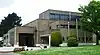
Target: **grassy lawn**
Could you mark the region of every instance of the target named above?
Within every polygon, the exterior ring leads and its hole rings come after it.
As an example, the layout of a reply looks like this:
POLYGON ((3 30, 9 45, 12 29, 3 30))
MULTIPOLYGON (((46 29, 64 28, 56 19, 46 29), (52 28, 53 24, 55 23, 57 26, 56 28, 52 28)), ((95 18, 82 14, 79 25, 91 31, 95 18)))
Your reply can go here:
POLYGON ((40 50, 36 51, 30 51, 20 52, 20 54, 25 55, 100 55, 100 46, 84 46, 82 47, 54 47, 47 49, 40 50))

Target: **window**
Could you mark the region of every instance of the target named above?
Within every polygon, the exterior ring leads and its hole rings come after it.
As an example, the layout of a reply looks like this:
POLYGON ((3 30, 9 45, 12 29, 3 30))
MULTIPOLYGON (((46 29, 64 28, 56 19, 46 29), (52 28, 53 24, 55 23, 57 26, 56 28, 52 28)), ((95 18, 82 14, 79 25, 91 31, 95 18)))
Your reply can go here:
POLYGON ((60 14, 50 13, 50 19, 59 20, 68 20, 69 16, 64 14, 60 14))
POLYGON ((70 25, 69 27, 73 29, 77 28, 76 27, 76 25, 70 25))
POLYGON ((86 39, 87 43, 91 43, 92 41, 92 37, 86 37, 86 39))
POLYGON ((78 36, 79 40, 80 43, 84 43, 85 42, 84 37, 79 37, 78 36))
POLYGON ((76 16, 75 15, 71 15, 71 20, 76 20, 76 16))
POLYGON ((57 28, 67 28, 68 25, 62 24, 58 25, 57 24, 57 28))
MULTIPOLYGON (((61 25, 57 25, 57 28, 66 28, 67 30, 68 26, 69 25, 63 24, 59 24, 61 25)), ((69 28, 74 29, 76 29, 76 25, 70 25, 69 28)), ((78 29, 80 29, 80 26, 78 26, 78 29)))
POLYGON ((65 17, 64 15, 60 15, 60 19, 63 19, 64 21, 65 17))
POLYGON ((67 15, 61 14, 60 17, 61 20, 68 20, 69 18, 69 16, 67 15))
POLYGON ((57 19, 61 18, 60 17, 58 14, 55 14, 54 18, 57 19))
MULTIPOLYGON (((69 20, 69 15, 63 14, 51 13, 50 14, 50 19, 59 20, 69 20)), ((82 16, 75 15, 71 15, 71 20, 74 21, 77 19, 79 20, 81 17, 82 16)))
POLYGON ((63 17, 65 17, 65 20, 69 20, 69 16, 67 15, 63 17))
POLYGON ((77 19, 79 20, 81 17, 82 16, 72 15, 71 16, 71 20, 74 21, 77 19))
POLYGON ((50 19, 54 19, 55 14, 50 14, 50 19))
POLYGON ((57 25, 57 28, 63 28, 65 27, 61 25, 57 25))

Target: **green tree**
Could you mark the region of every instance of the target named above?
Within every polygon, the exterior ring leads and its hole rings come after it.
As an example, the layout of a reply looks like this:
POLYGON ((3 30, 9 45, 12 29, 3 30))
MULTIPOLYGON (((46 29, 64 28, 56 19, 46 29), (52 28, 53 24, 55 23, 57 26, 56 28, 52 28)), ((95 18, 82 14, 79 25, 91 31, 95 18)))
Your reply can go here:
POLYGON ((62 43, 62 39, 63 39, 60 32, 58 31, 54 31, 53 33, 52 31, 51 38, 51 45, 54 46, 60 46, 58 45, 62 43))
POLYGON ((15 13, 11 13, 13 14, 8 14, 8 16, 7 17, 3 17, 5 18, 1 21, 0 28, 0 36, 4 36, 2 35, 8 32, 8 30, 9 30, 14 27, 17 26, 21 26, 23 24, 19 23, 22 21, 21 17, 17 16, 17 14, 15 13))
POLYGON ((68 47, 77 47, 78 46, 78 42, 77 37, 73 32, 70 32, 70 36, 68 38, 68 45, 67 43, 68 47))
POLYGON ((84 6, 79 6, 81 7, 77 9, 81 12, 82 16, 81 20, 80 18, 81 22, 83 28, 84 27, 83 29, 87 31, 91 32, 97 35, 96 38, 96 44, 98 45, 100 43, 98 43, 100 31, 100 1, 98 1, 92 0, 92 2, 91 0, 89 4, 84 6))

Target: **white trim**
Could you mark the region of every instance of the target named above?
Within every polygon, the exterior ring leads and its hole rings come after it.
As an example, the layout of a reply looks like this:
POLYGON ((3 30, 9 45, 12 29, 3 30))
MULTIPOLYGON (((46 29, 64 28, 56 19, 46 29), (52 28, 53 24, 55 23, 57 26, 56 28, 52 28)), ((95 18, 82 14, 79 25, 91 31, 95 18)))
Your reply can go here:
POLYGON ((96 43, 80 43, 77 45, 96 45, 96 43))
POLYGON ((47 36, 51 35, 50 34, 46 34, 44 35, 40 35, 40 37, 47 36))
POLYGON ((49 48, 51 45, 51 35, 49 35, 49 48))

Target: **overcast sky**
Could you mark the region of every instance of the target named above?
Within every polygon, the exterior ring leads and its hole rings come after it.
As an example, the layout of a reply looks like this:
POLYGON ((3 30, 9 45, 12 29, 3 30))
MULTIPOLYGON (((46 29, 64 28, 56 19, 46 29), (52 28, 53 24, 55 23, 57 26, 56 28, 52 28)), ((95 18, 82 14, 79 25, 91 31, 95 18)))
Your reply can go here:
POLYGON ((8 15, 10 13, 14 12, 18 14, 18 16, 21 16, 22 18, 22 23, 25 24, 29 22, 38 18, 39 17, 39 13, 40 13, 48 9, 60 10, 69 11, 73 11, 78 12, 78 10, 77 10, 80 4, 81 5, 87 5, 88 4, 90 0, 0 0, 0 21, 1 23, 1 19, 5 19, 3 17, 8 15))

